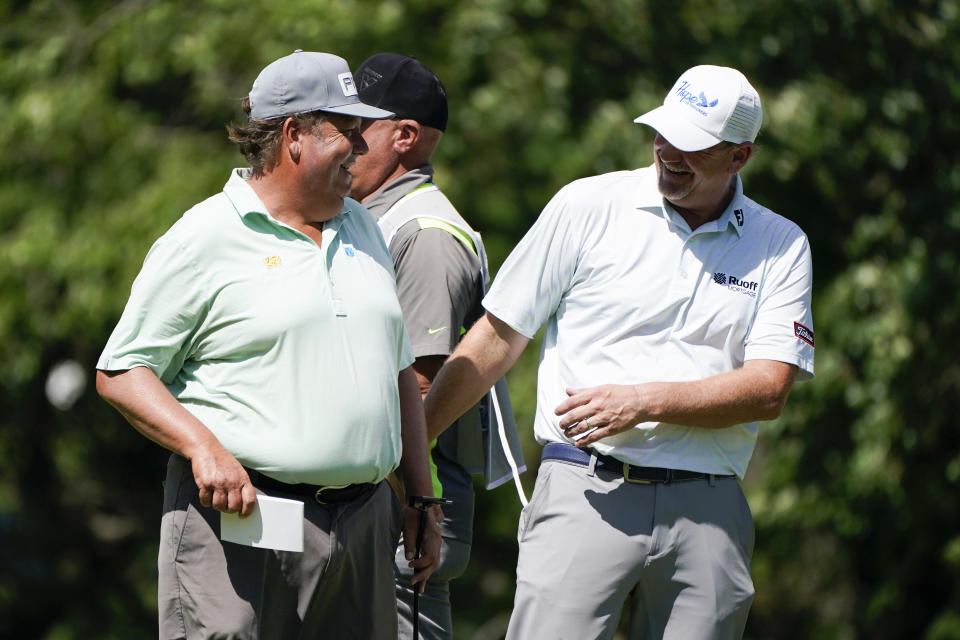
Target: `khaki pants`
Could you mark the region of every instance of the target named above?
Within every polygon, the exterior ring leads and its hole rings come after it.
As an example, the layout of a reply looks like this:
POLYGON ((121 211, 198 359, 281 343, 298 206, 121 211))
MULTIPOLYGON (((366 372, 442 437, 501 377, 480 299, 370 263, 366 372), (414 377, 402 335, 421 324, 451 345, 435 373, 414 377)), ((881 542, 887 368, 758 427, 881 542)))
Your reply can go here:
POLYGON ((513 640, 548 638, 555 640, 612 639, 625 603, 631 601, 631 640, 724 640, 741 638, 754 592, 749 567, 754 538, 753 520, 738 482, 733 478, 717 478, 712 485, 707 479, 661 484, 630 484, 619 475, 547 459, 541 465, 532 499, 521 515, 518 537, 520 543, 515 604, 506 638, 513 640))
POLYGON ((389 485, 384 481, 366 496, 349 503, 324 507, 309 499, 304 500, 304 553, 272 551, 220 541, 220 513, 200 505, 189 461, 173 455, 168 465, 158 564, 159 638, 164 639, 258 639, 330 638, 365 640, 395 640, 397 631, 393 560, 400 529, 400 508, 389 485))

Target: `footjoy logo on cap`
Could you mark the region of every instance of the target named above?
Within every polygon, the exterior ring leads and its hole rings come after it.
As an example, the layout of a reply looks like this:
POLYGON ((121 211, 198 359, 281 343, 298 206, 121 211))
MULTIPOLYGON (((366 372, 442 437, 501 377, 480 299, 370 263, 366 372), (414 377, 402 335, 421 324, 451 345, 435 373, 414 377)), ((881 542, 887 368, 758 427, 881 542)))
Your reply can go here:
POLYGON ((807 343, 812 347, 815 347, 814 338, 814 332, 801 323, 793 322, 794 326, 795 336, 807 343))
POLYGON ((689 81, 683 80, 677 88, 676 92, 681 104, 686 104, 705 116, 708 115, 704 109, 715 107, 720 100, 716 98, 711 101, 708 99, 703 91, 699 91, 699 95, 695 95, 694 90, 690 89, 690 85, 689 81))
POLYGON ((358 94, 358 92, 353 79, 352 73, 342 73, 337 75, 345 97, 346 96, 354 96, 358 94))

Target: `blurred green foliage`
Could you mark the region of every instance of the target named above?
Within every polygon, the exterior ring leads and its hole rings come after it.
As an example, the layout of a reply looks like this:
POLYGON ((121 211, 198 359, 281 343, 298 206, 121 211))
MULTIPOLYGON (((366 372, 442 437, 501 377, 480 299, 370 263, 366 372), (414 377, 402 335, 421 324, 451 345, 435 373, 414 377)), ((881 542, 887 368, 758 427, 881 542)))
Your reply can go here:
MULTIPOLYGON (((92 369, 149 245, 191 205, 221 188, 230 168, 243 163, 224 133, 259 68, 296 48, 336 52, 355 65, 375 51, 413 53, 433 68, 447 84, 452 122, 436 158, 438 179, 465 215, 485 234, 494 271, 557 188, 576 177, 649 163, 651 134, 631 118, 656 105, 682 69, 705 62, 743 69, 762 95, 766 115, 759 153, 744 174, 748 195, 799 223, 810 236, 815 260, 817 378, 796 388, 782 418, 766 426, 745 484, 759 529, 754 571, 757 592, 747 638, 850 638, 953 640, 960 638, 960 294, 960 166, 954 159, 960 138, 960 120, 953 113, 960 98, 960 8, 955 0, 792 0, 771 1, 536 0, 337 0, 288 2, 0 0, 0 334, 0 638, 146 638, 155 634, 155 570, 164 452, 135 433, 93 392, 92 369), (77 361, 88 374, 76 404, 53 407, 44 390, 51 372, 62 361, 77 361)), ((473 563, 453 589, 457 638, 499 638, 512 604, 518 502, 509 485, 480 495, 473 563)), ((527 493, 532 487, 538 450, 531 437, 537 348, 532 344, 509 376, 528 451, 527 493)))

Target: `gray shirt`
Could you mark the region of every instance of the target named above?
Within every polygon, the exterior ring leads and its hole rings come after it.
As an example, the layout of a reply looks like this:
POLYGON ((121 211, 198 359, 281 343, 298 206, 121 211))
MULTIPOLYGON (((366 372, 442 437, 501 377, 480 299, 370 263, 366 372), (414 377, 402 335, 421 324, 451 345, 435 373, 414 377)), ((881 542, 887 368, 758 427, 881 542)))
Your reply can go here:
MULTIPOLYGON (((414 357, 450 356, 460 339, 462 329, 468 329, 482 313, 481 301, 483 290, 482 270, 479 258, 451 233, 439 228, 423 228, 419 220, 414 219, 400 227, 388 246, 397 276, 398 295, 414 357)), ((473 492, 471 475, 456 461, 457 429, 455 423, 439 437, 433 456, 443 488, 443 496, 455 502, 444 509, 445 519, 442 529, 444 535, 468 542, 472 536, 473 492)), ((433 179, 433 167, 428 164, 402 175, 371 196, 363 205, 378 219, 386 214, 400 198, 433 179)))

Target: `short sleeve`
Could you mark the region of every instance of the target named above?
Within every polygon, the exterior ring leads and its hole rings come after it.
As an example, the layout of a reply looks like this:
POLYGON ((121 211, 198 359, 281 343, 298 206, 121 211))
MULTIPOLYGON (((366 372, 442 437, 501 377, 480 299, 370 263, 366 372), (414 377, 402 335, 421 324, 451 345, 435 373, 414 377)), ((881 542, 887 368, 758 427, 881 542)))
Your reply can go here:
POLYGON ((814 334, 811 304, 812 274, 812 260, 809 244, 806 237, 799 232, 784 242, 780 254, 773 261, 759 301, 757 314, 745 342, 745 360, 767 359, 781 361, 796 365, 800 370, 797 380, 810 379, 814 373, 814 334))
POLYGON ((398 293, 408 337, 415 357, 451 354, 460 338, 462 328, 468 328, 477 317, 482 290, 482 274, 478 257, 450 233, 440 228, 421 229, 417 220, 411 220, 400 229, 391 243, 398 293))
POLYGON ((572 228, 576 216, 587 217, 589 209, 585 207, 580 211, 572 211, 577 207, 569 199, 570 185, 559 191, 546 206, 536 221, 501 266, 483 303, 485 309, 525 337, 531 338, 555 311, 574 280, 583 233, 576 233, 572 228))
POLYGON ((103 370, 125 370, 138 366, 150 368, 165 383, 171 382, 188 356, 189 346, 206 311, 207 301, 202 294, 203 279, 196 266, 180 243, 165 235, 155 243, 147 254, 142 268, 132 286, 131 293, 121 317, 98 361, 97 368, 103 370))

